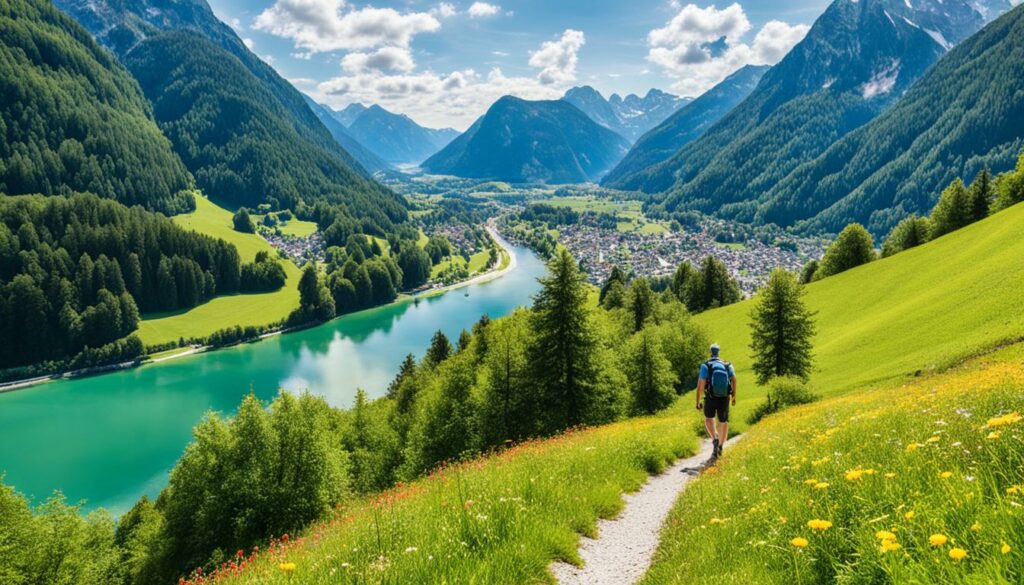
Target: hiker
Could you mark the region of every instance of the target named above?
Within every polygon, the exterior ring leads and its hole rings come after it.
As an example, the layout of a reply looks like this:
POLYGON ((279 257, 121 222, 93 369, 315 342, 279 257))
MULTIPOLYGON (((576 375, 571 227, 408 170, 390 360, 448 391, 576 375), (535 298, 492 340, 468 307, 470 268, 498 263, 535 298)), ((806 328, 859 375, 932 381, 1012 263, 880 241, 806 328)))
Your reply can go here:
POLYGON ((716 343, 710 346, 711 359, 701 365, 697 388, 696 408, 704 412, 706 429, 713 442, 713 450, 712 459, 721 456, 723 446, 727 439, 730 401, 733 406, 736 401, 736 378, 732 364, 720 360, 720 346, 716 343), (715 421, 716 417, 718 422, 716 427, 715 421))

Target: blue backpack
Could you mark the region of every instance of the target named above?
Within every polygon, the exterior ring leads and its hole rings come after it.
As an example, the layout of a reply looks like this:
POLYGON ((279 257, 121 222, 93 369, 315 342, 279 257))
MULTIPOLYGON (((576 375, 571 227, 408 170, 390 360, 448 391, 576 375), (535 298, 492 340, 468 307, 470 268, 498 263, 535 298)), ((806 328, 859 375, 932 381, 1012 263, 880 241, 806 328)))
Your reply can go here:
POLYGON ((729 371, 730 364, 721 360, 716 358, 706 362, 707 374, 707 385, 709 395, 716 397, 726 397, 730 395, 731 391, 731 383, 729 371))

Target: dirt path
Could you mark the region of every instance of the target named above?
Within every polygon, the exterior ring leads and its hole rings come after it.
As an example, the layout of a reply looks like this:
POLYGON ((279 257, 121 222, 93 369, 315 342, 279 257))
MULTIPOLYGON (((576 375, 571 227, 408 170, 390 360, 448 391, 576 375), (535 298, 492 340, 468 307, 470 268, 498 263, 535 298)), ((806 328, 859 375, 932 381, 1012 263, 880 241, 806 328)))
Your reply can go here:
POLYGON ((711 441, 704 440, 697 455, 678 461, 659 475, 653 477, 636 492, 624 495, 625 506, 621 514, 613 520, 598 520, 598 539, 582 537, 579 552, 584 564, 582 568, 561 562, 552 564, 551 571, 560 585, 630 585, 640 580, 646 572, 657 547, 661 528, 678 495, 692 479, 696 477, 711 456, 711 441))

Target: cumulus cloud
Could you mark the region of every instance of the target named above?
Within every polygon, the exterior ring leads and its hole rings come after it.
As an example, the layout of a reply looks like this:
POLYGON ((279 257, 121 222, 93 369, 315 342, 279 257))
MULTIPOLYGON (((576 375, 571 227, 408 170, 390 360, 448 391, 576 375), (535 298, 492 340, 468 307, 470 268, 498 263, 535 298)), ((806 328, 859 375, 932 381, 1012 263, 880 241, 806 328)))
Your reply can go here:
POLYGON ((752 30, 752 26, 741 6, 736 3, 720 10, 713 6, 701 8, 693 4, 675 5, 678 13, 663 27, 652 30, 648 35, 648 61, 659 66, 677 80, 671 88, 685 95, 699 95, 742 66, 750 64, 774 64, 783 58, 788 51, 804 37, 809 27, 802 25, 792 25, 776 20, 766 23, 756 34, 751 44, 743 43, 743 37, 752 30))
POLYGON ((409 49, 398 47, 384 47, 373 52, 352 52, 345 55, 342 60, 342 68, 351 73, 358 73, 371 70, 380 71, 390 71, 411 72, 415 67, 414 60, 409 49))
POLYGON ((578 59, 577 54, 579 50, 585 43, 585 36, 580 30, 566 29, 559 40, 544 42, 539 50, 530 53, 529 66, 542 70, 537 77, 543 85, 565 84, 574 81, 578 59))
POLYGON ((457 11, 453 4, 446 2, 440 2, 431 12, 437 16, 444 18, 449 18, 455 15, 457 11))
POLYGON ((346 9, 344 0, 277 0, 273 5, 258 15, 254 23, 254 28, 278 36, 291 39, 296 47, 314 53, 338 50, 362 50, 385 46, 408 47, 413 37, 418 34, 437 31, 441 24, 433 14, 422 12, 401 13, 391 8, 376 8, 372 7, 346 9))
POLYGON ((467 12, 471 18, 480 18, 494 16, 500 12, 500 6, 479 1, 473 3, 469 8, 467 12))

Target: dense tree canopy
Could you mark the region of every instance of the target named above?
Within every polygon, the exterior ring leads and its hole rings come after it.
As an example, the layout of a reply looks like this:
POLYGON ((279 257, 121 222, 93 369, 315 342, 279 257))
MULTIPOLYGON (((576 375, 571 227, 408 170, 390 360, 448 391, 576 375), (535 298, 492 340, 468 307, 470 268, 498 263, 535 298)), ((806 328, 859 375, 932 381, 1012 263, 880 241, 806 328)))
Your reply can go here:
POLYGON ((46 0, 14 0, 0 4, 0 92, 4 97, 0 104, 0 194, 63 194, 87 192, 171 214, 195 208, 190 189, 191 177, 153 120, 151 111, 136 82, 110 54, 96 44, 85 30, 46 0))
POLYGON ((228 243, 182 229, 164 217, 91 195, 43 197, 39 196, 0 197, 0 295, 0 368, 71 357, 86 347, 97 348, 130 334, 137 326, 140 311, 165 311, 194 306, 216 294, 238 291, 240 283, 240 263, 237 249, 228 243))

